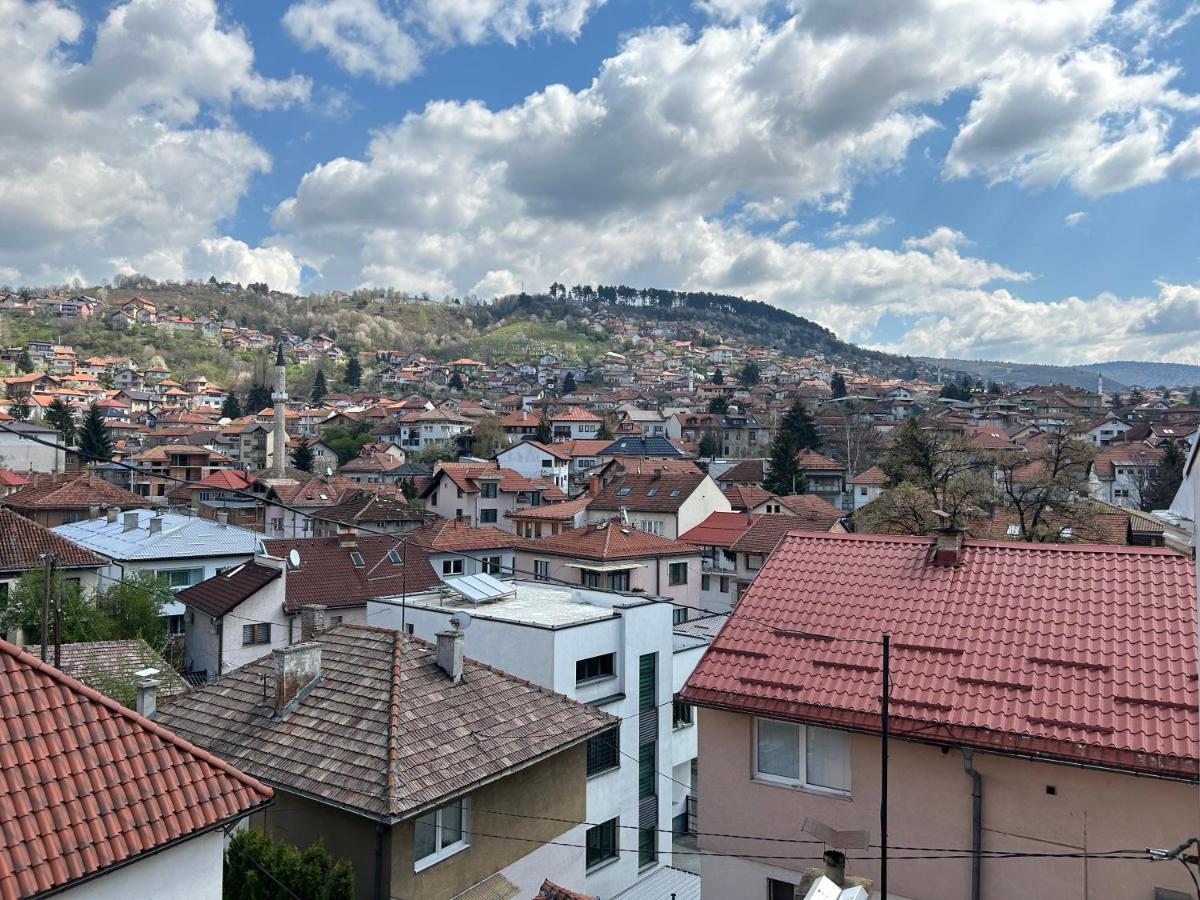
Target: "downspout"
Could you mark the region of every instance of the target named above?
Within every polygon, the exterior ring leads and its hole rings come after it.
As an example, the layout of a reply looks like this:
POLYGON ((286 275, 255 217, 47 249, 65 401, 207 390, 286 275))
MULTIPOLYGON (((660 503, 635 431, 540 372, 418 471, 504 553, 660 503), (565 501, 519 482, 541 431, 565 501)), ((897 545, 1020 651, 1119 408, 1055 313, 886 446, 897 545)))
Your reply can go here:
POLYGON ((973 767, 973 750, 966 748, 960 748, 963 757, 964 769, 972 780, 972 845, 971 884, 971 900, 980 900, 981 892, 982 815, 982 793, 981 774, 973 767))
POLYGON ((375 856, 374 897, 378 900, 386 900, 388 895, 384 889, 384 874, 383 870, 385 826, 381 821, 376 823, 376 839, 375 856))

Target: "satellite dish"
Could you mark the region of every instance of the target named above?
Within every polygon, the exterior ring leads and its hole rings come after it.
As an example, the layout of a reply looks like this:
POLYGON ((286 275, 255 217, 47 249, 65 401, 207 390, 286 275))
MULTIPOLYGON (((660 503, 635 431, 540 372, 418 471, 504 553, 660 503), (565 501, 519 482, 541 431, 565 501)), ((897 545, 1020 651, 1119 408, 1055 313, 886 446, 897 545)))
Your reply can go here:
POLYGON ((331 477, 333 473, 333 472, 332 468, 327 466, 325 469, 325 473, 326 477, 331 477))
POLYGON ((472 621, 470 614, 465 611, 458 611, 449 620, 450 625, 457 631, 465 632, 469 627, 472 621))
POLYGON ((301 561, 300 555, 297 549, 294 548, 288 552, 287 561, 290 569, 299 569, 301 561))

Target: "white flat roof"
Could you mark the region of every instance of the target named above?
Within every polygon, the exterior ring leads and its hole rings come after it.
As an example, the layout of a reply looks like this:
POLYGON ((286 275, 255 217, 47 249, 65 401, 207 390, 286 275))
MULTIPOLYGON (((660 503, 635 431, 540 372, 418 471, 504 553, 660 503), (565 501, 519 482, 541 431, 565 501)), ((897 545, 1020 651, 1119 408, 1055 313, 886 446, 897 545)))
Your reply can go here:
POLYGON ((618 593, 524 581, 513 581, 515 592, 512 597, 492 602, 472 604, 455 595, 446 595, 436 598, 427 595, 407 601, 410 606, 449 611, 464 610, 474 617, 554 628, 613 618, 619 610, 656 601, 650 598, 634 597, 618 593))

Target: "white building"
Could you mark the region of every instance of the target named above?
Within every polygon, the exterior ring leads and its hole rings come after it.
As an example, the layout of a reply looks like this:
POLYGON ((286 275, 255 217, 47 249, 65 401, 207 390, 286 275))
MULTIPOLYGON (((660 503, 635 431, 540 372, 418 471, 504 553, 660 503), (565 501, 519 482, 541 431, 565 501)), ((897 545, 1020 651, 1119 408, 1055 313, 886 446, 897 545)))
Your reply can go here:
POLYGON ((399 629, 402 621, 418 637, 432 641, 457 612, 465 610, 472 617, 465 636, 464 654, 621 718, 620 725, 588 742, 587 822, 596 824, 587 831, 586 893, 609 898, 664 865, 671 865, 673 818, 686 812, 687 797, 692 791, 696 740, 691 712, 673 704, 674 691, 686 680, 711 638, 715 619, 702 619, 674 628, 671 603, 655 598, 526 581, 501 583, 502 596, 474 604, 451 590, 440 596, 410 597, 403 609, 392 601, 367 604, 371 623, 399 629))
MULTIPOLYGON (((205 518, 158 510, 139 509, 123 512, 112 510, 102 517, 57 526, 54 532, 108 560, 108 564, 100 573, 101 583, 110 584, 128 574, 147 572, 165 579, 175 592, 213 577, 221 571, 252 559, 259 545, 259 535, 252 531, 205 518)), ((162 614, 169 617, 171 630, 177 633, 183 629, 183 604, 173 603, 163 607, 162 614)))
POLYGON ((510 469, 529 479, 540 479, 550 482, 563 492, 567 492, 572 458, 570 453, 557 446, 544 444, 531 440, 522 440, 497 452, 493 457, 499 466, 510 469))
POLYGON ((65 451, 39 442, 44 441, 54 444, 59 442, 58 434, 54 429, 30 422, 11 421, 3 423, 4 428, 0 430, 0 467, 17 472, 36 472, 57 474, 65 471, 65 451))

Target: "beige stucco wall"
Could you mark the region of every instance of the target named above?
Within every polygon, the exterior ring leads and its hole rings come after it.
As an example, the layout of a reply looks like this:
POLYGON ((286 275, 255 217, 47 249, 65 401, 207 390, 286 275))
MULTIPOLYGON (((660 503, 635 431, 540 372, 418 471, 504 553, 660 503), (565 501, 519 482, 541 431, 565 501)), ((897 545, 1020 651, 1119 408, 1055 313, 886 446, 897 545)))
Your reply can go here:
MULTIPOLYGON (((978 753, 974 762, 983 779, 983 849, 1031 852, 1072 852, 1173 846, 1200 831, 1200 791, 1195 785, 978 753)), ((879 838, 880 746, 878 737, 854 735, 851 747, 851 798, 836 797, 757 782, 752 779, 752 726, 748 716, 701 708, 699 712, 699 763, 700 831, 806 839, 802 824, 809 815, 838 830, 868 829, 874 844, 879 838)), ((959 751, 895 740, 890 746, 889 809, 891 846, 965 848, 971 847, 971 782, 959 751)), ((1072 900, 1153 900, 1155 886, 1192 893, 1192 884, 1179 863, 1064 859, 983 860, 982 895, 987 900, 1021 900, 1038 897, 1072 900)), ((970 859, 934 861, 892 859, 889 864, 889 892, 922 900, 963 900, 970 896, 970 859)), ((727 865, 715 857, 704 858, 705 897, 765 896, 765 878, 773 871, 799 870, 818 862, 815 858, 727 865)), ((820 846, 756 843, 742 839, 701 837, 700 848, 723 853, 798 856, 820 855, 820 846)), ((877 862, 850 860, 848 872, 877 878, 877 862)))
MULTIPOLYGON (((638 566, 629 570, 630 590, 668 598, 684 606, 698 606, 700 592, 701 558, 698 553, 690 556, 654 557, 623 560, 619 562, 638 566), (686 563, 688 568, 687 583, 678 585, 670 585, 670 563, 686 563)), ((572 563, 586 565, 588 560, 571 557, 559 556, 522 549, 517 551, 517 569, 528 576, 535 571, 535 562, 541 560, 549 562, 549 577, 551 581, 581 584, 581 570, 567 564, 572 563)), ((607 579, 602 575, 602 587, 606 587, 607 579)))
MULTIPOLYGON (((586 817, 586 746, 582 744, 473 792, 468 797, 468 830, 472 832, 469 847, 419 872, 413 872, 413 822, 403 822, 393 828, 391 850, 391 895, 406 900, 446 900, 525 856, 546 841, 554 840, 586 817), (541 819, 518 817, 523 815, 546 817, 541 819), (517 815, 498 815, 491 810, 517 815)), ((578 849, 579 869, 582 874, 582 848, 578 849)))

